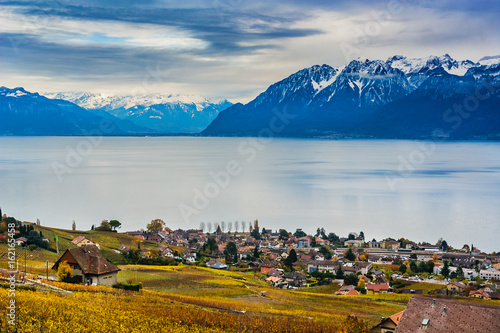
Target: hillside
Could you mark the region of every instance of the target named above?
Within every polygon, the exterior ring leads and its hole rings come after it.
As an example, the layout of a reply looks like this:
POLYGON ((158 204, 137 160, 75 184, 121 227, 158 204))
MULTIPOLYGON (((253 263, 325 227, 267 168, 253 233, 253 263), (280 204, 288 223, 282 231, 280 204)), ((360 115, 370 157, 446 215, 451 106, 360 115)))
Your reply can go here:
MULTIPOLYGON (((34 229, 42 232, 44 238, 50 240, 49 249, 38 248, 32 251, 27 251, 28 266, 33 269, 32 272, 41 273, 45 273, 44 269, 39 268, 46 268, 46 260, 48 260, 50 267, 62 255, 67 248, 76 247, 76 245, 71 244, 71 241, 78 236, 83 236, 100 245, 101 251, 107 259, 114 263, 121 264, 125 263, 121 255, 115 251, 122 245, 128 246, 134 249, 138 248, 139 239, 122 233, 101 231, 86 231, 61 229, 44 226, 37 226, 33 223, 34 229), (56 253, 55 234, 57 234, 59 241, 59 255, 56 253)), ((145 240, 141 240, 141 248, 153 249, 157 249, 159 245, 158 243, 145 240)), ((24 266, 25 249, 21 247, 16 247, 16 256, 20 263, 24 266)), ((0 259, 5 259, 7 254, 7 243, 0 243, 0 259)), ((0 260, 0 267, 7 267, 7 260, 0 260)), ((178 247, 170 246, 175 250, 181 250, 178 247)))

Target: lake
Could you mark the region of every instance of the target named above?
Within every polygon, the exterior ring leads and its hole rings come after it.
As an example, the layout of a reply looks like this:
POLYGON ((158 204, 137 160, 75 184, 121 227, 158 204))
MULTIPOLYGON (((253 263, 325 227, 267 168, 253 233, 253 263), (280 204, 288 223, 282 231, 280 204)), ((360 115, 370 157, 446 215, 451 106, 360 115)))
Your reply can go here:
POLYGON ((121 231, 141 229, 154 218, 164 219, 170 228, 198 228, 201 222, 226 222, 259 220, 259 226, 274 229, 284 228, 290 231, 300 228, 312 234, 319 226, 344 237, 351 231, 363 231, 367 239, 388 237, 435 242, 441 237, 454 247, 472 243, 487 252, 500 251, 500 142, 427 142, 396 140, 338 140, 174 137, 0 137, 0 206, 7 215, 29 221, 40 219, 42 225, 70 229, 74 219, 78 229, 89 230, 92 224, 98 225, 102 219, 118 219, 123 223, 121 231))

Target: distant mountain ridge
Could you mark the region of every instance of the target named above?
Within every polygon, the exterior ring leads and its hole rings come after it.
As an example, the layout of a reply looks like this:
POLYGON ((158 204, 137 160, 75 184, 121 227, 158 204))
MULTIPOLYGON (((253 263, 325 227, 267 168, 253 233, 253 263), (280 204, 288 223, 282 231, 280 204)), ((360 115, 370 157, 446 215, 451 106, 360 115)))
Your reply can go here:
POLYGON ((99 93, 77 92, 61 92, 57 93, 42 93, 47 97, 53 99, 62 99, 67 100, 95 113, 101 114, 106 112, 122 120, 128 120, 155 133, 197 133, 206 128, 217 115, 221 111, 232 105, 228 100, 222 100, 213 102, 203 97, 175 94, 153 94, 137 96, 131 95, 108 95, 99 93))
POLYGON ((0 86, 0 135, 85 135, 98 132, 104 135, 125 135, 135 133, 146 133, 147 129, 136 125, 128 121, 119 119, 111 115, 98 115, 88 111, 71 102, 59 99, 49 99, 37 93, 31 93, 20 87, 12 89, 0 86))
POLYGON ((431 138, 435 129, 442 130, 441 136, 457 139, 500 139, 500 111, 498 105, 500 86, 500 57, 484 57, 478 63, 469 60, 457 61, 446 54, 439 57, 434 56, 412 59, 401 56, 394 56, 385 61, 379 60, 357 59, 344 66, 335 68, 327 65, 317 65, 301 70, 274 84, 246 105, 237 104, 220 113, 217 117, 201 134, 209 136, 257 136, 262 129, 267 128, 277 111, 286 112, 293 119, 276 135, 285 136, 315 137, 320 136, 337 137, 396 138, 431 138), (453 125, 458 121, 450 120, 461 115, 448 114, 448 109, 467 100, 468 96, 473 97, 486 83, 492 87, 468 116, 463 113, 459 128, 453 125))

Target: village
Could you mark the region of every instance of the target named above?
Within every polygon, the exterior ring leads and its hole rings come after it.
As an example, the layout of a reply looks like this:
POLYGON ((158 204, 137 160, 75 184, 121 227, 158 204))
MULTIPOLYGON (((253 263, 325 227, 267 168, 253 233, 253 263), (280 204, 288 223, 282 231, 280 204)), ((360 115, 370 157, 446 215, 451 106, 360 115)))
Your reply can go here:
MULTIPOLYGON (((292 232, 284 229, 274 230, 259 227, 258 219, 250 224, 247 232, 226 231, 226 225, 215 224, 213 233, 202 229, 172 230, 161 220, 157 219, 150 222, 145 229, 117 233, 120 224, 117 220, 102 221, 100 225, 91 229, 111 235, 126 235, 130 241, 110 249, 119 257, 110 257, 99 242, 93 240, 92 232, 79 234, 74 223, 72 227, 74 237, 56 261, 47 268, 46 281, 59 281, 91 286, 103 286, 136 290, 143 288, 140 279, 127 283, 118 283, 118 273, 128 265, 157 266, 203 267, 214 271, 249 272, 272 288, 289 291, 335 286, 331 294, 335 296, 354 296, 396 294, 416 296, 411 298, 408 307, 415 307, 416 311, 426 302, 444 303, 449 315, 458 311, 491 311, 488 306, 483 309, 479 303, 464 310, 460 300, 470 299, 500 301, 500 256, 481 252, 471 244, 456 250, 441 238, 436 244, 414 242, 408 239, 366 239, 364 232, 352 232, 342 238, 319 227, 315 235, 307 235, 301 228, 292 232), (423 299, 417 296, 430 296, 423 299)), ((59 241, 44 238, 39 224, 18 222, 14 235, 15 245, 27 250, 59 241)), ((398 327, 412 326, 414 322, 400 323, 404 310, 382 319, 378 325, 372 327, 371 332, 392 332, 398 327)), ((498 317, 493 310, 491 321, 498 322, 498 317)), ((442 316, 442 308, 434 314, 442 316)), ((4 222, 13 221, 4 215, 4 222)), ((266 298, 266 291, 261 291, 261 296, 266 298)), ((45 279, 40 273, 37 278, 45 279)))
MULTIPOLYGON (((376 294, 393 292, 396 281, 432 282, 446 287, 434 290, 434 294, 459 295, 498 300, 500 293, 500 255, 482 253, 472 245, 456 251, 442 239, 439 244, 417 243, 405 239, 365 240, 364 232, 352 232, 346 237, 339 237, 332 233, 328 235, 319 227, 316 235, 307 235, 299 228, 293 233, 283 230, 260 229, 256 219, 250 227, 248 233, 223 232, 219 223, 213 233, 206 233, 201 229, 171 230, 160 220, 153 220, 146 230, 124 232, 138 239, 136 249, 123 245, 114 250, 133 264, 141 263, 148 264, 164 263, 168 265, 187 264, 222 270, 253 270, 265 275, 269 284, 277 288, 288 289, 335 283, 342 287, 335 294, 357 295, 362 294, 376 294), (148 248, 140 243, 147 240, 160 244, 157 249, 148 248), (176 251, 172 246, 183 249, 176 251)), ((77 247, 99 245, 80 235, 71 242, 77 247)), ((422 294, 422 289, 401 289, 403 293, 422 294)), ((117 279, 111 279, 105 285, 112 285, 117 279)), ((82 278, 79 282, 88 281, 82 278)), ((59 261, 64 261, 64 255, 59 261)))

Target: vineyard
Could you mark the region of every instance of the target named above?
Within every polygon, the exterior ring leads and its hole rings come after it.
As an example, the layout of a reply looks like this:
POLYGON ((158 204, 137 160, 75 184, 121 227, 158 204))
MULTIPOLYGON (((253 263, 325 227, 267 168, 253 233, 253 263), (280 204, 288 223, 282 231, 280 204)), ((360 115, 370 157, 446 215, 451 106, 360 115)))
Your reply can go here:
MULTIPOLYGON (((269 288, 259 274, 222 271, 181 266, 177 267, 122 266, 119 276, 120 283, 135 278, 143 283, 144 289, 140 292, 125 291, 101 286, 95 287, 52 282, 54 286, 74 292, 72 297, 45 291, 18 290, 16 294, 18 322, 16 332, 246 332, 336 332, 338 327, 353 313, 370 327, 384 317, 403 310, 408 299, 405 295, 385 295, 364 297, 333 296, 330 289, 325 289, 325 293, 307 291, 315 288, 298 291, 281 290, 269 288), (267 296, 261 296, 261 291, 265 291, 267 296)), ((5 313, 8 300, 7 289, 0 288, 0 310, 5 313)), ((1 316, 0 332, 10 332, 5 316, 1 316)))

